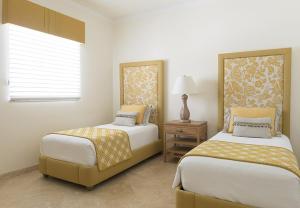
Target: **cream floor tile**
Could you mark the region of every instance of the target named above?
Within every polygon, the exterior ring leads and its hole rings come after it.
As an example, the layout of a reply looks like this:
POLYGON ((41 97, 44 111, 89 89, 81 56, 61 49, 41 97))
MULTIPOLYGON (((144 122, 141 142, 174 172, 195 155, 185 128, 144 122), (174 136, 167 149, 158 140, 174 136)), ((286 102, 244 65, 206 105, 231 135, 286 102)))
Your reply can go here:
POLYGON ((176 169, 176 163, 164 163, 161 156, 155 156, 124 172, 98 185, 91 191, 87 191, 84 187, 52 178, 44 178, 37 170, 13 177, 0 180, 0 207, 7 208, 96 208, 158 208, 175 208, 175 193, 171 187, 176 169))

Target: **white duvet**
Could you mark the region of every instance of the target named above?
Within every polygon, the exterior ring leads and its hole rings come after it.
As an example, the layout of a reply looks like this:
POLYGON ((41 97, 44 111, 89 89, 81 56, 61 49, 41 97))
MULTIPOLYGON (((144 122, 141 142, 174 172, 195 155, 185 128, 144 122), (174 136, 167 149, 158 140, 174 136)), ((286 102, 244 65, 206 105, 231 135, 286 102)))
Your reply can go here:
MULTIPOLYGON (((295 174, 287 170, 281 168, 259 164, 220 159, 205 157, 191 156, 183 159, 178 166, 173 185, 175 187, 181 184, 184 190, 204 195, 240 203, 256 207, 271 208, 300 208, 300 180, 295 174)), ((232 142, 283 147, 292 150, 290 142, 286 136, 274 137, 271 139, 236 137, 229 134, 220 132, 211 139, 214 140, 220 140, 232 142)))
MULTIPOLYGON (((87 139, 77 137, 62 135, 50 134, 44 137, 43 136, 40 146, 40 151, 41 155, 49 157, 55 159, 79 164, 84 165, 91 166, 95 165, 97 160, 96 155, 95 149, 93 143, 87 139)), ((98 128, 119 129, 127 132, 129 138, 131 149, 135 150, 144 146, 148 144, 152 143, 158 139, 158 129, 157 125, 153 124, 149 124, 145 126, 135 126, 131 127, 125 126, 118 126, 111 124, 107 124, 103 125, 97 126, 98 128)))

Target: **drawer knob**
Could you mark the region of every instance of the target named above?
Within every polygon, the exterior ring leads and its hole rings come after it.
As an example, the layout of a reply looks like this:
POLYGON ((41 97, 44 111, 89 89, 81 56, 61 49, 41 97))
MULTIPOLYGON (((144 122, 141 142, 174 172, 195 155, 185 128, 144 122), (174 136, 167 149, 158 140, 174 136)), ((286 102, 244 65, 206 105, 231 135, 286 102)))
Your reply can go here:
POLYGON ((178 129, 175 131, 179 132, 183 132, 183 130, 182 129, 178 129))

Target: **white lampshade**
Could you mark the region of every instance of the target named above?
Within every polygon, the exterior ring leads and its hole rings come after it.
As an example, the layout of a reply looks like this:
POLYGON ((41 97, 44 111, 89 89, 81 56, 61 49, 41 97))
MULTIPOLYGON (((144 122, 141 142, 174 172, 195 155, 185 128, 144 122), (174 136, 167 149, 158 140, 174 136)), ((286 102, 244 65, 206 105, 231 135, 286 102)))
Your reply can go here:
POLYGON ((182 75, 184 76, 179 76, 176 80, 174 87, 173 86, 172 94, 182 94, 180 95, 187 94, 193 94, 197 93, 197 91, 195 83, 191 76, 182 75))

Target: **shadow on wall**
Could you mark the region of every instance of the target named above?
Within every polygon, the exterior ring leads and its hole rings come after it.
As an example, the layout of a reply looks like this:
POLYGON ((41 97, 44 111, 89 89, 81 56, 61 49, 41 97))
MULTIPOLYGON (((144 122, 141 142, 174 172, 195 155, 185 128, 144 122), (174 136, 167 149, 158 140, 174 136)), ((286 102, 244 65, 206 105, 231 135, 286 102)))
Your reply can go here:
POLYGON ((167 78, 169 77, 169 61, 167 59, 163 59, 164 63, 164 121, 165 123, 168 119, 168 105, 169 103, 168 96, 167 96, 169 92, 168 91, 168 84, 169 82, 167 78))
POLYGON ((8 65, 7 61, 8 59, 7 55, 8 56, 7 52, 8 50, 8 36, 7 25, 0 24, 0 46, 1 44, 0 51, 1 56, 0 59, 0 69, 2 69, 0 72, 0 102, 7 104, 8 98, 8 71, 7 69, 8 65))
POLYGON ((299 121, 298 121, 300 114, 300 108, 298 107, 300 104, 300 95, 298 90, 296 90, 298 86, 298 82, 300 75, 300 71, 299 67, 296 66, 300 66, 300 61, 298 57, 300 56, 300 47, 293 47, 292 50, 292 57, 291 78, 291 107, 290 105, 291 111, 290 120, 291 126, 290 124, 290 129, 291 135, 290 133, 291 141, 293 147, 296 151, 295 152, 297 156, 298 161, 300 161, 300 145, 299 136, 300 138, 299 121))
POLYGON ((198 94, 189 96, 189 106, 191 113, 191 115, 194 115, 192 119, 199 120, 204 120, 208 121, 208 138, 209 138, 217 133, 218 108, 218 81, 216 80, 204 80, 198 79, 194 81, 196 81, 198 92, 198 94))

